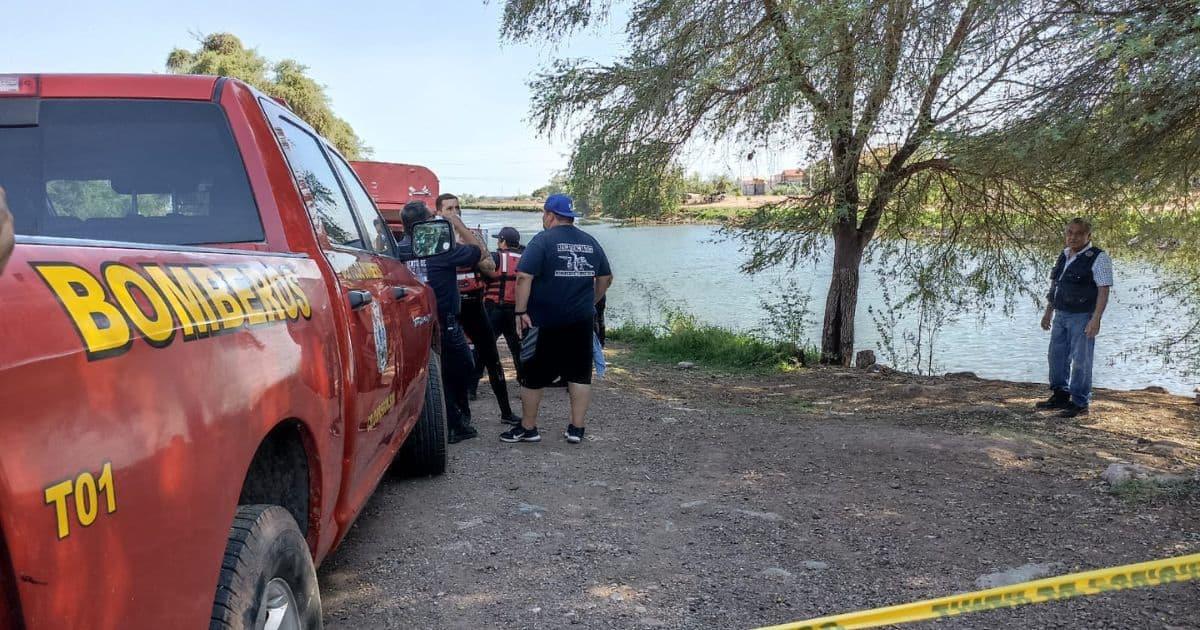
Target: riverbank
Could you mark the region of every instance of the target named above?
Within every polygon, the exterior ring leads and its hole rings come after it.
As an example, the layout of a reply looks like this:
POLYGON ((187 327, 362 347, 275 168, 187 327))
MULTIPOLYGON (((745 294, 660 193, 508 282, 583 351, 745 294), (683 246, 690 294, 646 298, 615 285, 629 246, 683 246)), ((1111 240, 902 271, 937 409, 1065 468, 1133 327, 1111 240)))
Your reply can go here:
MULTIPOLYGON (((722 224, 748 216, 762 206, 783 201, 786 197, 779 196, 760 196, 746 197, 728 197, 719 202, 703 204, 684 204, 667 214, 652 219, 646 218, 620 219, 631 224, 655 225, 697 224, 708 225, 722 224)), ((528 212, 542 212, 542 202, 535 200, 505 200, 503 201, 474 201, 468 206, 472 209, 491 211, 528 212)), ((610 217, 600 213, 588 216, 592 218, 605 219, 610 217)))
MULTIPOLYGON (((503 445, 494 398, 485 385, 472 405, 482 437, 451 446, 450 472, 434 480, 385 480, 339 551, 319 572, 327 628, 403 627, 440 628, 493 627, 745 628, 974 590, 978 581, 1011 568, 1059 574, 1200 551, 1195 515, 1200 505, 1194 485, 1109 487, 1100 474, 1117 461, 1187 476, 1200 468, 1200 409, 1187 398, 1143 392, 1098 391, 1094 415, 1079 423, 1032 411, 1045 386, 954 376, 928 378, 834 367, 765 374, 705 368, 684 369, 638 357, 630 346, 612 344, 609 376, 596 382, 587 439, 578 447, 561 440, 568 402, 561 389, 548 390, 540 423, 545 438, 540 444, 503 445)), ((954 621, 955 628, 1200 627, 1200 584, 1195 582, 970 615, 954 621)))

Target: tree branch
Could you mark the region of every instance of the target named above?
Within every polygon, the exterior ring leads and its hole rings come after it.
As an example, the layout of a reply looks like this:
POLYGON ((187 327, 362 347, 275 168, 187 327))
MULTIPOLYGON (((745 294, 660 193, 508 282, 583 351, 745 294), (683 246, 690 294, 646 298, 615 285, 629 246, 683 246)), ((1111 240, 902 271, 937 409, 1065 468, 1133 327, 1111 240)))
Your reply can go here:
POLYGON ((831 113, 832 106, 816 87, 809 76, 811 69, 804 61, 791 36, 786 19, 776 0, 762 0, 766 19, 770 23, 783 50, 799 89, 814 109, 823 117, 828 118, 831 113))
POLYGON ((934 158, 912 163, 902 168, 896 175, 898 181, 902 181, 921 171, 930 169, 947 170, 951 169, 951 163, 949 159, 943 158, 934 158))
POLYGON ((961 47, 973 28, 974 18, 980 7, 982 0, 971 0, 961 14, 953 32, 941 53, 923 93, 914 123, 915 127, 903 145, 892 157, 887 167, 878 180, 858 230, 859 246, 865 246, 874 235, 894 188, 901 180, 899 174, 907 160, 916 152, 935 123, 931 115, 933 104, 945 79, 953 68, 961 47))
POLYGON ((756 90, 781 81, 784 77, 777 76, 759 81, 752 82, 736 88, 727 88, 711 85, 705 87, 713 92, 725 95, 736 96, 745 95, 756 90))
POLYGON ((914 140, 919 144, 923 137, 934 124, 931 113, 933 105, 943 82, 950 72, 963 43, 972 30, 974 17, 980 8, 981 0, 971 0, 960 16, 953 33, 939 57, 924 91, 918 110, 916 119, 917 127, 905 145, 914 140))
POLYGON ((902 0, 891 0, 888 4, 889 9, 883 56, 883 68, 866 101, 854 137, 854 146, 858 148, 864 146, 867 139, 872 133, 882 107, 892 90, 904 41, 905 27, 908 17, 909 4, 902 0))

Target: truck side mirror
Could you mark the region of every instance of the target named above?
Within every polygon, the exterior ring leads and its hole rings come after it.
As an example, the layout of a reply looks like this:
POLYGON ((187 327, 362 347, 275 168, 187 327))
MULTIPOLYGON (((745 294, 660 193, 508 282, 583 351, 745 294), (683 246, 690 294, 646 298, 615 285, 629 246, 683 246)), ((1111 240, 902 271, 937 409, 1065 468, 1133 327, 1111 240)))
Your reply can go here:
POLYGON ((443 219, 435 218, 414 223, 412 227, 412 241, 413 253, 417 259, 429 258, 447 253, 453 248, 454 242, 453 230, 451 224, 443 219))

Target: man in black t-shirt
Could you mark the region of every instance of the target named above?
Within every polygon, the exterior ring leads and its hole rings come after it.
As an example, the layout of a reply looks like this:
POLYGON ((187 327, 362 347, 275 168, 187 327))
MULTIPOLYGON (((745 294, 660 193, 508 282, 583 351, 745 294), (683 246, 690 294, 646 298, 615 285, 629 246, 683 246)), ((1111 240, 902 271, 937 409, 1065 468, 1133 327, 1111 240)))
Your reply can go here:
POLYGON ((451 224, 459 241, 448 253, 421 260, 410 260, 412 249, 411 237, 413 224, 434 217, 423 201, 410 201, 404 206, 401 215, 406 235, 399 243, 400 256, 420 279, 432 288, 436 298, 441 338, 442 381, 445 394, 449 443, 454 443, 478 436, 478 431, 470 425, 471 415, 468 397, 469 380, 474 368, 472 356, 461 326, 457 320, 460 309, 460 299, 457 281, 457 267, 477 265, 486 255, 486 249, 475 234, 468 229, 456 213, 444 213, 440 216, 451 224))
POLYGON ((577 444, 582 441, 591 392, 595 306, 612 283, 612 274, 607 257, 597 240, 575 226, 571 198, 557 193, 549 197, 544 204, 543 231, 531 239, 520 259, 515 310, 518 331, 524 336, 523 345, 533 345, 531 357, 522 363, 523 423, 500 436, 504 442, 540 442, 536 421, 543 388, 562 380, 568 385, 571 421, 565 433, 568 443, 577 444))

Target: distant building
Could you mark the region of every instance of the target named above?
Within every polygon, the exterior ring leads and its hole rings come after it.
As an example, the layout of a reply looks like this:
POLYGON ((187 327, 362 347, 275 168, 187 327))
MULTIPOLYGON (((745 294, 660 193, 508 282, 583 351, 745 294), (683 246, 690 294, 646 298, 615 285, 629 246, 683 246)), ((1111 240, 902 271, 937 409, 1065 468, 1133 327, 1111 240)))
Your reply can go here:
POLYGON ((770 177, 768 181, 768 188, 773 190, 776 186, 785 185, 796 185, 807 186, 809 181, 807 171, 801 167, 796 169, 786 169, 779 173, 770 177))
POLYGON ((741 184, 742 194, 747 196, 758 195, 766 195, 768 182, 762 178, 753 178, 751 179, 742 179, 741 184))
POLYGON ((807 180, 807 172, 803 169, 784 169, 778 177, 777 183, 782 184, 804 184, 807 180))

